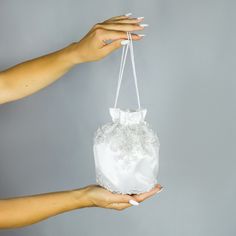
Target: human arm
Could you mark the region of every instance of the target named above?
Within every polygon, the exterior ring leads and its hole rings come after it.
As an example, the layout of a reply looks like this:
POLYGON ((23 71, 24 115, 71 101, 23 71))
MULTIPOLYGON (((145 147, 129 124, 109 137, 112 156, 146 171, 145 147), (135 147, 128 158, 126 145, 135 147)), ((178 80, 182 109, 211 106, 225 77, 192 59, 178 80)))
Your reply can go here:
MULTIPOLYGON (((126 31, 135 31, 144 29, 144 27, 139 24, 143 19, 133 18, 123 15, 123 16, 114 17, 98 24, 94 25, 90 31, 78 42, 73 43, 66 47, 60 50, 44 56, 24 62, 0 72, 0 104, 16 100, 32 94, 56 81, 73 67, 81 63, 99 60, 100 59, 106 56, 121 46, 121 41, 127 38, 126 31), (107 40, 112 40, 112 43, 106 44, 107 40)), ((135 34, 132 35, 133 40, 138 40, 142 38, 142 36, 135 34)))
POLYGON ((81 208, 88 207, 96 207, 109 208, 117 210, 122 210, 131 206, 133 206, 128 202, 131 200, 138 202, 141 202, 150 197, 161 190, 163 188, 159 185, 157 185, 149 192, 137 195, 128 195, 114 194, 97 185, 91 185, 80 189, 69 191, 50 193, 31 196, 21 197, 9 199, 0 200, 0 229, 23 227, 23 226, 30 225, 61 213, 81 208))

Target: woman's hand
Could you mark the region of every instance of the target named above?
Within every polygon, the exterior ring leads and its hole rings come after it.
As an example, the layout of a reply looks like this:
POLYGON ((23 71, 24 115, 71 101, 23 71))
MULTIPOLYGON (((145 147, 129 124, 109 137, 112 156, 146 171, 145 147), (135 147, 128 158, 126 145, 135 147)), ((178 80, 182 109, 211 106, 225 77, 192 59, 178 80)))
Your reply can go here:
MULTIPOLYGON (((70 44, 70 45, 60 50, 50 54, 24 62, 19 64, 4 71, 0 72, 0 104, 19 99, 34 93, 54 82, 62 76, 74 66, 80 63, 99 60, 121 46, 121 41, 127 39, 127 31, 131 32, 141 30, 143 30, 146 24, 139 24, 143 19, 143 17, 133 18, 124 15, 122 16, 114 17, 101 23, 96 24, 87 34, 87 35, 78 42, 70 44), (107 41, 111 41, 111 43, 107 43, 107 41)), ((132 34, 132 40, 140 40, 143 35, 132 34)))
POLYGON ((97 185, 91 185, 80 189, 60 192, 49 193, 30 196, 21 197, 5 199, 0 199, 0 229, 13 228, 21 227, 35 223, 64 212, 86 207, 96 207, 109 208, 118 210, 122 210, 143 201, 156 193, 161 191, 162 189, 161 185, 156 185, 151 191, 137 195, 128 195, 114 194, 97 185))
POLYGON ((117 210, 122 210, 127 208, 133 205, 137 205, 148 198, 161 191, 163 188, 162 186, 158 184, 153 189, 148 192, 140 194, 134 195, 128 195, 116 194, 112 193, 105 189, 97 185, 91 185, 87 187, 84 188, 84 193, 86 197, 88 206, 100 207, 105 208, 109 208, 117 210))
MULTIPOLYGON (((116 49, 121 46, 121 41, 127 39, 127 32, 138 31, 143 30, 145 26, 149 26, 146 24, 138 24, 145 18, 141 17, 135 18, 131 18, 125 15, 113 17, 101 23, 95 24, 85 37, 81 39, 78 43, 74 43, 72 46, 74 47, 76 54, 75 59, 75 63, 94 61, 98 60, 106 56, 116 49), (105 43, 111 40, 111 43, 105 43)), ((132 40, 139 40, 145 35, 132 34, 132 40)))

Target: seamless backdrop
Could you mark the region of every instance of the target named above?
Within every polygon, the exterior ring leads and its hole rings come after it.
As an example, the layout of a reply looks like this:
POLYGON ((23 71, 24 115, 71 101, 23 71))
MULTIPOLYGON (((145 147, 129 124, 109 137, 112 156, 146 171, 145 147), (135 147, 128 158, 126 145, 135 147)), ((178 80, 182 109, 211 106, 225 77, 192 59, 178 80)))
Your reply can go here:
MULTIPOLYGON (((160 138, 161 148, 159 181, 165 188, 162 193, 136 207, 120 212, 95 208, 85 209, 64 214, 32 226, 21 229, 0 231, 0 236, 69 236, 114 235, 151 236, 155 235, 168 236, 232 236, 236 234, 235 215, 236 182, 234 142, 235 98, 235 40, 236 2, 232 0, 132 0, 127 1, 89 0, 85 1, 77 0, 0 0, 0 70, 29 59, 54 51, 80 39, 95 23, 115 15, 131 12, 136 16, 145 16, 145 22, 150 25, 145 31, 147 36, 141 41, 135 43, 135 53, 142 106, 148 109, 147 120, 157 132, 160 138)), ((94 162, 92 150, 93 134, 97 127, 109 120, 108 108, 112 106, 114 101, 121 50, 98 62, 79 65, 54 84, 34 95, 21 100, 0 106, 0 194, 1 198, 78 188, 95 182, 94 162)), ((119 103, 121 107, 136 107, 135 92, 129 62, 126 68, 119 103)))

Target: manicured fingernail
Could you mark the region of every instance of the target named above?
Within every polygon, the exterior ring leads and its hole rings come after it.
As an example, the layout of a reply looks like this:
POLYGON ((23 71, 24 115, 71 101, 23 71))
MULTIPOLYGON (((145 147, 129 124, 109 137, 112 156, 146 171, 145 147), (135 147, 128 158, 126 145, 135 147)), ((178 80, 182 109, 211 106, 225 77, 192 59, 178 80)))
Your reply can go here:
POLYGON ((131 16, 132 14, 133 13, 129 13, 125 14, 125 16, 131 16))
POLYGON ((163 185, 157 193, 161 193, 159 192, 163 191, 164 188, 163 185))
POLYGON ((147 36, 144 34, 138 34, 138 36, 143 37, 147 36))
POLYGON ((129 40, 122 40, 121 43, 121 45, 127 45, 129 42, 129 40))
POLYGON ((141 27, 148 27, 150 25, 146 24, 140 24, 141 27))
POLYGON ((137 206, 140 204, 136 201, 131 199, 130 201, 129 199, 129 203, 132 205, 137 206))
POLYGON ((137 17, 138 20, 143 20, 145 18, 143 17, 137 17))

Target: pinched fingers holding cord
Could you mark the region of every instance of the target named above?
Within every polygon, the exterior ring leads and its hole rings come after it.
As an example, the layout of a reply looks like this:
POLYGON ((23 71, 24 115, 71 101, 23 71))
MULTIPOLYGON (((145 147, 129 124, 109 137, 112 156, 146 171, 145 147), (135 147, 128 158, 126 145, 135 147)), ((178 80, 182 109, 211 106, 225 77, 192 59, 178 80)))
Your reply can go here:
MULTIPOLYGON (((76 45, 77 52, 78 62, 82 62, 95 61, 101 59, 120 47, 123 40, 127 39, 127 32, 131 32, 143 30, 147 24, 139 24, 144 19, 142 17, 138 18, 131 18, 127 16, 117 16, 119 17, 114 17, 105 21, 101 23, 95 24, 92 28, 76 45)), ((132 39, 135 41, 141 39, 144 35, 140 34, 136 34, 132 33, 132 39)))

